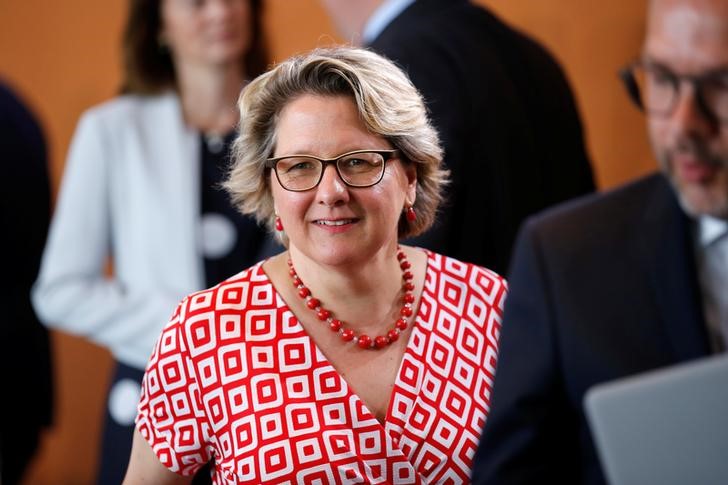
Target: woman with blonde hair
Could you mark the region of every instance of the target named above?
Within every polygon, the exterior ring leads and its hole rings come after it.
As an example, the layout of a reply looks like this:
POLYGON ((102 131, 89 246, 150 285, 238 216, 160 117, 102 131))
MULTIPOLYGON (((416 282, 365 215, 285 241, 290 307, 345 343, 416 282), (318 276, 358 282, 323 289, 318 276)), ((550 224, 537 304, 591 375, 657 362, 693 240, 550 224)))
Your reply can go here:
POLYGON ((446 178, 437 134, 428 120, 422 98, 400 69, 383 57, 363 49, 342 47, 320 49, 286 61, 250 83, 239 100, 241 122, 227 187, 238 207, 275 231, 288 249, 207 290, 192 294, 180 303, 161 335, 145 375, 133 450, 125 483, 185 483, 200 466, 214 457, 214 483, 361 483, 467 482, 476 445, 487 416, 505 288, 504 281, 491 271, 417 248, 400 245, 399 240, 425 231, 433 222, 446 178))

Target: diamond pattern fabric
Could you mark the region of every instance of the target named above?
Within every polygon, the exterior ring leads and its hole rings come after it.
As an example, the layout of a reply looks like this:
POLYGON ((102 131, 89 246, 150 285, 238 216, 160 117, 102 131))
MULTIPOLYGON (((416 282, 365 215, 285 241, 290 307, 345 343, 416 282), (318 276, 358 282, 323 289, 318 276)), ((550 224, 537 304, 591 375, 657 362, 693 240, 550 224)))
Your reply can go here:
POLYGON ((475 450, 488 413, 506 285, 503 279, 488 270, 429 252, 426 279, 414 326, 394 385, 384 425, 378 421, 323 355, 282 300, 259 264, 211 289, 190 295, 179 305, 159 339, 145 375, 136 426, 165 466, 182 475, 191 475, 211 458, 215 460, 214 483, 222 484, 285 483, 467 483, 475 450))

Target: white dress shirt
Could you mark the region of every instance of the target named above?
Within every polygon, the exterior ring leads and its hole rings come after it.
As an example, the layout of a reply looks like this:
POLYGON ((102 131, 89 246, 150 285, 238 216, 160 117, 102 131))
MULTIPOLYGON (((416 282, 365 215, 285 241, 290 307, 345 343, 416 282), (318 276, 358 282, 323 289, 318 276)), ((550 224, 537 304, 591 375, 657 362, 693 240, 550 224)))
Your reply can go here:
POLYGON ((363 44, 367 45, 374 41, 387 26, 393 20, 404 10, 412 4, 416 0, 384 0, 368 19, 364 28, 362 35, 363 44))
POLYGON ((696 235, 696 257, 699 281, 702 293, 702 300, 704 313, 708 327, 712 347, 715 352, 725 351, 728 347, 728 221, 706 216, 702 216, 698 221, 696 235))

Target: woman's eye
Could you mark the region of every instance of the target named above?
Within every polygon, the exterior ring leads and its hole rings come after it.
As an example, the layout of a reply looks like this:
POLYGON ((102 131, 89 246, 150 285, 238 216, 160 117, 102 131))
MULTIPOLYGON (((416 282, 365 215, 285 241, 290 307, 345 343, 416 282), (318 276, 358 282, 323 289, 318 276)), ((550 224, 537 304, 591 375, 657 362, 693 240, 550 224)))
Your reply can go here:
POLYGON ((285 170, 287 172, 294 172, 309 171, 313 168, 313 164, 309 161, 300 161, 287 166, 285 170))

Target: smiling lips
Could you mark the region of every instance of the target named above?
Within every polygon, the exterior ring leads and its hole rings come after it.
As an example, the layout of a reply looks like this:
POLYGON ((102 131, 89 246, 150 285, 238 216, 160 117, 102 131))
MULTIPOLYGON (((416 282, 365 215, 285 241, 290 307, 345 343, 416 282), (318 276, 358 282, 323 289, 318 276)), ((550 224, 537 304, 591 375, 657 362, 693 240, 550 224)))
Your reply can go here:
POLYGON ((319 219, 314 221, 315 224, 325 226, 333 227, 342 226, 346 225, 351 224, 357 221, 357 219, 339 219, 333 220, 323 219, 319 219))

